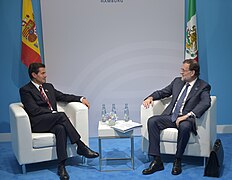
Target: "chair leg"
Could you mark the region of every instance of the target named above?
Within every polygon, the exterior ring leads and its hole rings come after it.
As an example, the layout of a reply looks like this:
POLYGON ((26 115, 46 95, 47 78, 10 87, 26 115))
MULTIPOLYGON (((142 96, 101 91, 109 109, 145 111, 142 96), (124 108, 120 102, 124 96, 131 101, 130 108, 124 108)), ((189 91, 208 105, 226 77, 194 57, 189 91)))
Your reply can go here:
POLYGON ((87 157, 86 159, 83 155, 82 157, 82 164, 87 165, 87 157))
POLYGON ((150 160, 149 156, 147 152, 143 152, 143 153, 145 157, 145 159, 148 163, 150 160))
POLYGON ((204 167, 206 167, 207 163, 208 157, 204 157, 204 167))
POLYGON ((26 174, 26 165, 24 164, 22 164, 22 173, 25 174, 26 174))

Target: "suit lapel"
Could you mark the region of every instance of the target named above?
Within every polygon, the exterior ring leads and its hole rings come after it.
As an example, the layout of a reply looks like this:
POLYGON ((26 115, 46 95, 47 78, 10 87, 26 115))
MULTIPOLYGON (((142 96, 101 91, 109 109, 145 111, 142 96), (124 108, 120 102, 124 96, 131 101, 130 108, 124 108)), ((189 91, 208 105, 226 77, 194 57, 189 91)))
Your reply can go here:
POLYGON ((182 89, 185 84, 185 82, 184 82, 181 80, 180 80, 176 87, 173 88, 177 90, 175 91, 177 92, 173 93, 173 101, 176 102, 179 95, 182 89))
POLYGON ((35 94, 41 97, 41 99, 43 99, 42 96, 39 91, 35 86, 35 85, 30 82, 29 87, 30 85, 31 90, 33 93, 34 94, 35 94))
POLYGON ((200 84, 200 80, 198 78, 197 80, 193 86, 186 100, 187 101, 197 93, 199 89, 200 84))

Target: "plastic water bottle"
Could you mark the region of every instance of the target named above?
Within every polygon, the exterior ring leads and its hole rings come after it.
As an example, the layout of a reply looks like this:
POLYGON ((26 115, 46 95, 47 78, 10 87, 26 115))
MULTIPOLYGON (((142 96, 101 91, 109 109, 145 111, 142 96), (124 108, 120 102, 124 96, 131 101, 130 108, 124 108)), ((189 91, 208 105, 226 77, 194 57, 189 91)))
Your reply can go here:
POLYGON ((102 122, 105 122, 107 118, 106 117, 106 109, 105 104, 102 104, 102 120, 101 118, 102 122))
POLYGON ((127 103, 125 104, 124 113, 124 119, 125 121, 129 121, 130 117, 129 119, 129 108, 127 103))
POLYGON ((112 111, 110 111, 116 115, 117 113, 116 114, 116 109, 115 104, 112 104, 112 111))

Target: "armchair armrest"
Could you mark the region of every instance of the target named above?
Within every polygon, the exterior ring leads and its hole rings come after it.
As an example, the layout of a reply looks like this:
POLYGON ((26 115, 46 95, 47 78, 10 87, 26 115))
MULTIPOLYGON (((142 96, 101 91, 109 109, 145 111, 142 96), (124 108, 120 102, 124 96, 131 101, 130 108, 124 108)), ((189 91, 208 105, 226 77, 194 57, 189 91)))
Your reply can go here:
POLYGON ((211 106, 201 117, 196 119, 196 123, 198 135, 199 139, 197 140, 202 144, 209 144, 208 151, 210 151, 216 139, 216 96, 211 96, 211 106))
POLYGON ((81 140, 87 145, 89 145, 89 141, 88 116, 88 107, 83 104, 79 102, 75 102, 65 103, 58 102, 58 106, 61 106, 64 110, 66 114, 69 118, 73 125, 81 136, 81 140))
POLYGON ((151 117, 155 115, 157 115, 161 114, 167 105, 170 101, 171 98, 167 98, 162 100, 157 100, 153 102, 153 104, 148 107, 150 108, 145 108, 142 104, 141 107, 141 122, 142 126, 141 131, 142 136, 148 138, 147 124, 147 120, 151 117))
POLYGON ((24 157, 24 156, 26 153, 29 157, 30 156, 32 147, 32 135, 29 117, 28 116, 23 107, 22 103, 11 103, 9 107, 10 118, 11 132, 11 137, 13 150, 17 159, 20 164, 23 161, 19 158, 24 157))

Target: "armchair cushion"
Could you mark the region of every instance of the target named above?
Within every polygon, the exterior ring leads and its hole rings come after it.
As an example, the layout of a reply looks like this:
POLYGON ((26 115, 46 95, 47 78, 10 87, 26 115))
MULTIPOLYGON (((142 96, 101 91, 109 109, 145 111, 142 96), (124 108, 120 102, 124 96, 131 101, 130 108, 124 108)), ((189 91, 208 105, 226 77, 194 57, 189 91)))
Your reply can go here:
POLYGON ((56 146, 56 139, 54 134, 50 133, 32 133, 32 142, 33 148, 40 148, 49 147, 56 146))
MULTIPOLYGON (((160 136, 162 141, 169 142, 177 142, 178 130, 174 128, 169 128, 162 130, 160 136)), ((194 133, 191 133, 190 138, 188 143, 195 143, 196 141, 195 135, 192 134, 194 133)))

